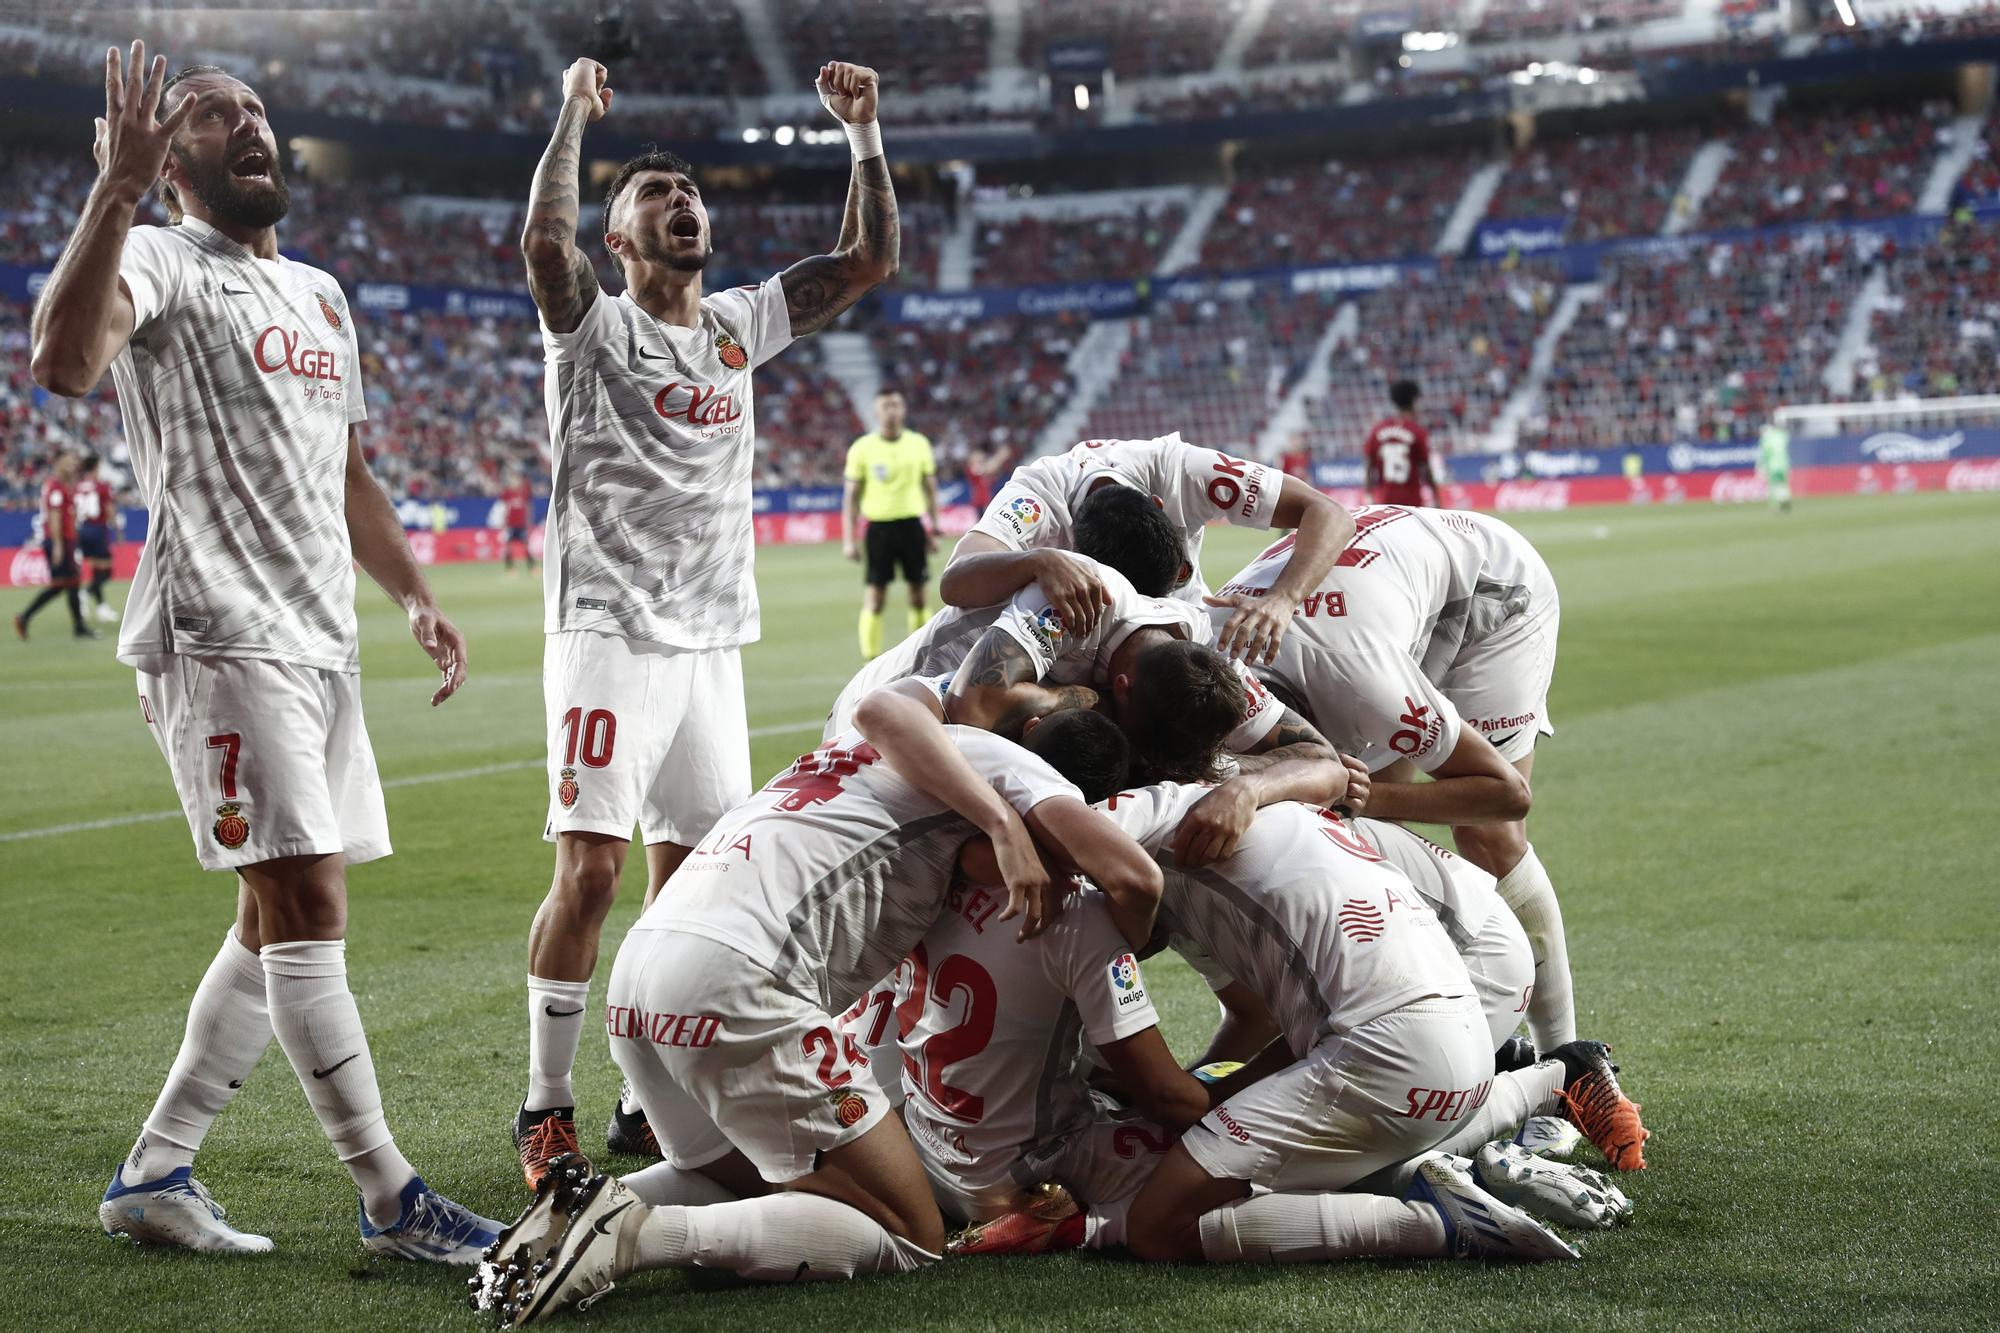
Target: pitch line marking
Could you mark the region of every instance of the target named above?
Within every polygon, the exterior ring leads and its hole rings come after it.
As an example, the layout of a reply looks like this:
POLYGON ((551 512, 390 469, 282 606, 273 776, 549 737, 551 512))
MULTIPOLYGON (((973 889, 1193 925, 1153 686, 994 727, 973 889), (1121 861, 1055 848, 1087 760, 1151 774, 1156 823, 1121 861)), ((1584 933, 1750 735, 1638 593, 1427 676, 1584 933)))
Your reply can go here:
MULTIPOLYGON (((182 810, 140 812, 104 819, 73 822, 37 828, 0 833, 0 843, 12 842, 184 818, 182 810)), ((386 780, 381 785, 385 790, 462 780, 541 767, 546 761, 538 758, 493 764, 429 774, 412 775, 386 780)), ((772 724, 750 729, 748 734, 752 739, 819 729, 825 723, 822 717, 788 723, 772 724)))

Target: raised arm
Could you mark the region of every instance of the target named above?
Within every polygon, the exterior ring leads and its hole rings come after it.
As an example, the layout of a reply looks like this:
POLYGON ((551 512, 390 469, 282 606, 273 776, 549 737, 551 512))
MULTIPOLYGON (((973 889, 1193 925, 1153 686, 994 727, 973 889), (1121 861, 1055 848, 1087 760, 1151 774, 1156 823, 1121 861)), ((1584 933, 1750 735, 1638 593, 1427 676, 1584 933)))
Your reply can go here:
POLYGON ((133 42, 129 72, 116 47, 106 51, 106 115, 97 121, 96 149, 100 172, 69 241, 38 299, 31 319, 31 372, 37 385, 65 397, 80 397, 93 389, 134 332, 135 310, 129 287, 120 275, 121 258, 140 200, 159 178, 173 135, 189 115, 194 98, 187 94, 164 120, 155 119, 165 79, 165 61, 156 55, 148 66, 143 42, 133 42))
POLYGON ((432 707, 441 704, 461 687, 467 678, 468 650, 462 634, 439 610, 428 582, 416 560, 390 499, 370 473, 358 442, 358 432, 351 426, 345 481, 345 514, 353 557, 399 606, 405 608, 412 634, 445 677, 431 699, 432 707))
POLYGON ((585 126, 606 114, 613 94, 606 84, 607 69, 596 61, 585 58, 575 61, 563 75, 563 103, 552 138, 535 171, 521 243, 531 294, 547 327, 557 333, 574 332, 600 292, 591 260, 576 246, 581 142, 585 126))
POLYGON ((1208 604, 1234 606, 1235 613, 1217 636, 1216 646, 1223 654, 1256 664, 1274 661, 1278 646, 1303 598, 1317 590, 1356 531, 1353 518, 1345 508, 1301 478, 1285 476, 1271 526, 1294 529, 1296 534, 1286 566, 1264 596, 1207 597, 1208 604))
POLYGON ((847 207, 835 251, 798 261, 780 275, 794 337, 815 333, 897 271, 900 251, 899 219, 892 181, 876 125, 880 81, 872 68, 832 61, 820 68, 816 86, 824 105, 847 129, 854 156, 847 207))

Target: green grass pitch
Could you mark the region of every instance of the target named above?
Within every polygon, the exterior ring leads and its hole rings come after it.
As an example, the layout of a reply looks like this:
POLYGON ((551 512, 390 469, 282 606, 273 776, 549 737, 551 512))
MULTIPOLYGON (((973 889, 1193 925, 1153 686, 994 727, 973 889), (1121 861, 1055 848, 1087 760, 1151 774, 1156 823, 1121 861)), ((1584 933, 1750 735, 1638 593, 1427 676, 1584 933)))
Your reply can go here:
MULTIPOLYGON (((586 1316, 602 1328, 1332 1328, 1989 1326, 2000 1306, 1994 1092, 2000 1080, 2000 817, 2000 496, 1922 495, 1809 502, 1787 518, 1758 507, 1696 506, 1519 517, 1557 572, 1564 598, 1561 657, 1530 829, 1565 903, 1583 1032, 1613 1041, 1654 1134, 1631 1228, 1590 1239, 1584 1263, 1524 1268, 1428 1262, 1165 1271, 1105 1257, 947 1262, 910 1278, 757 1290, 706 1274, 636 1279, 586 1316)), ((134 1250, 99 1234, 94 1205, 172 1061, 190 993, 232 913, 232 884, 195 867, 173 791, 109 644, 73 644, 52 612, 34 643, 0 645, 0 875, 7 917, 0 938, 0 1328, 472 1329, 461 1274, 367 1260, 356 1241, 354 1196, 275 1047, 208 1140, 199 1170, 238 1222, 275 1237, 278 1253, 251 1261, 134 1250)), ((472 641, 472 684, 441 711, 426 708, 431 674, 386 601, 364 588, 362 626, 369 721, 385 779, 397 855, 352 873, 351 971, 400 1143, 436 1186, 507 1217, 525 1201, 506 1131, 524 1079, 524 936, 553 864, 542 825, 539 584, 485 566, 436 570, 439 595, 472 641)), ((805 749, 855 661, 856 572, 831 547, 760 552, 765 639, 746 653, 758 778, 805 749)), ((1213 1012, 1192 973, 1164 960, 1151 969, 1175 1049, 1197 1051, 1213 1012)), ((603 1043, 586 1037, 579 1068, 580 1117, 596 1137, 616 1083, 603 1043)), ((1254 535, 1219 530, 1208 547, 1212 583, 1255 549, 1254 535)), ((607 937, 606 963, 642 890, 637 857, 607 937)))

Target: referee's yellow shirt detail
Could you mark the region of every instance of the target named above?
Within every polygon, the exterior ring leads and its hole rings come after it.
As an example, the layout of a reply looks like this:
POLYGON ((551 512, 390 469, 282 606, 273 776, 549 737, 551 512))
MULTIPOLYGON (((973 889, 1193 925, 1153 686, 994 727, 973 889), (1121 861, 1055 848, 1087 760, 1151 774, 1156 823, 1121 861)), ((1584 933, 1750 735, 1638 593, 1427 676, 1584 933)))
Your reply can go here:
POLYGON ((906 429, 892 441, 872 432, 856 439, 848 451, 844 477, 860 484, 860 505, 863 518, 871 522, 884 522, 923 516, 927 509, 923 479, 936 473, 932 444, 923 434, 906 429))

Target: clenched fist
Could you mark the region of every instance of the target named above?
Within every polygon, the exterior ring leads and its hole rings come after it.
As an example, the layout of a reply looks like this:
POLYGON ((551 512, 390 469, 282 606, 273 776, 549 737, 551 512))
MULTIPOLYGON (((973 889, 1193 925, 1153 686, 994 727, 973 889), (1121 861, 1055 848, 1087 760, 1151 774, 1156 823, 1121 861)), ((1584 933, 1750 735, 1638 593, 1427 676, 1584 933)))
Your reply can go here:
POLYGON ((816 90, 824 106, 846 125, 863 125, 875 122, 879 97, 879 76, 873 68, 842 62, 828 62, 820 68, 816 81, 816 90))
POLYGON ((594 122, 607 113, 613 94, 607 85, 608 71, 604 65, 587 57, 577 59, 565 72, 563 79, 563 92, 565 103, 571 98, 581 97, 590 104, 589 119, 594 122))

